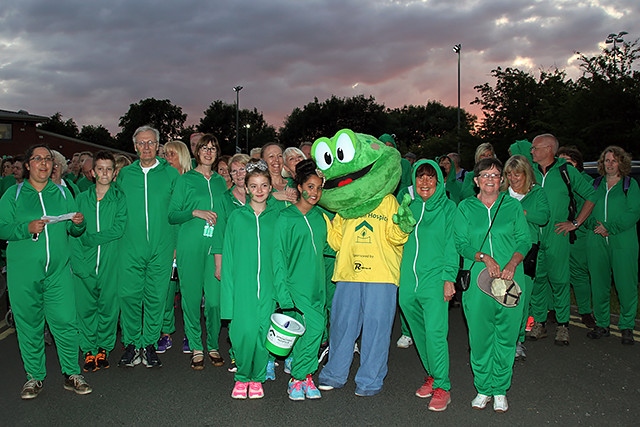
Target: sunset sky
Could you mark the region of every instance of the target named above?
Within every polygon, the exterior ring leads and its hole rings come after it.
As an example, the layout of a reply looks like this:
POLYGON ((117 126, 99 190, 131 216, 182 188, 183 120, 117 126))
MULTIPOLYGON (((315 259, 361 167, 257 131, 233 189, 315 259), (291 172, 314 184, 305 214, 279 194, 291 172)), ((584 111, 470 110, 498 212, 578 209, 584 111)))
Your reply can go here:
POLYGON ((386 1, 382 0, 246 0, 208 1, 182 0, 173 2, 142 0, 4 0, 0 12, 0 109, 16 111, 22 109, 48 117, 60 110, 64 119, 73 118, 79 126, 103 124, 115 135, 119 117, 126 113, 130 104, 146 98, 168 99, 188 114, 187 124, 197 124, 208 104, 219 99, 231 104, 235 102, 234 86, 241 85, 240 108, 257 108, 277 129, 293 108, 332 96, 372 95, 377 102, 391 108, 435 100, 451 106, 457 105, 457 57, 451 47, 461 43, 461 107, 481 116, 477 107, 468 105, 477 94, 473 86, 491 81, 490 71, 497 67, 514 67, 533 72, 558 66, 574 78, 579 76, 575 51, 596 55, 609 33, 629 32, 624 39, 630 43, 640 37, 640 2, 636 0, 467 0, 386 1))

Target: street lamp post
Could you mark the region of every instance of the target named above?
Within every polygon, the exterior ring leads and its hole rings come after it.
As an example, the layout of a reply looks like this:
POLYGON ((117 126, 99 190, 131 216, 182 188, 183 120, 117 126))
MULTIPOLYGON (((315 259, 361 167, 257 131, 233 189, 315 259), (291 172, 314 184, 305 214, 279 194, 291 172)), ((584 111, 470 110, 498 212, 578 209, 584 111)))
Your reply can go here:
POLYGON ((248 138, 249 132, 250 124, 246 124, 245 126, 246 132, 246 146, 247 154, 249 154, 249 136, 248 138))
POLYGON ((461 48, 461 44, 456 44, 453 48, 453 52, 457 54, 458 58, 458 73, 457 90, 458 88, 457 97, 457 151, 459 155, 461 151, 460 132, 460 89, 461 91, 460 84, 460 64, 461 48))
POLYGON ((244 88, 241 86, 236 86, 232 88, 236 93, 236 137, 235 148, 235 152, 238 153, 239 147, 239 95, 240 91, 244 88))

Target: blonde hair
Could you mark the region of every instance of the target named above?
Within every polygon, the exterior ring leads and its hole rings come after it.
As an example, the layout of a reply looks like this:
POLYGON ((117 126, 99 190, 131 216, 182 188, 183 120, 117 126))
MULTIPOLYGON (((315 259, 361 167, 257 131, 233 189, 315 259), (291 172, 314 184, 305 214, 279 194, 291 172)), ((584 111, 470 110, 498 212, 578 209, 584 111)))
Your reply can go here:
POLYGON ((609 152, 613 153, 614 156, 618 162, 618 167, 620 176, 624 177, 630 174, 631 170, 631 161, 632 157, 622 148, 618 146, 608 146, 601 154, 598 160, 597 165, 598 173, 603 176, 605 175, 604 161, 607 153, 609 152))
POLYGON ((188 147, 182 141, 178 140, 173 140, 165 143, 165 153, 170 150, 176 152, 178 156, 179 164, 182 170, 178 172, 182 174, 192 169, 192 166, 188 147))
POLYGON ((481 143, 477 148, 475 152, 475 163, 476 163, 480 160, 482 155, 488 151, 492 151, 491 152, 495 158, 495 151, 491 143, 481 143))
POLYGON ((524 174, 525 180, 525 186, 527 193, 536 182, 534 172, 530 163, 527 158, 521 155, 514 155, 508 159, 504 166, 503 175, 506 179, 502 182, 501 190, 506 191, 510 185, 507 175, 512 172, 524 174))

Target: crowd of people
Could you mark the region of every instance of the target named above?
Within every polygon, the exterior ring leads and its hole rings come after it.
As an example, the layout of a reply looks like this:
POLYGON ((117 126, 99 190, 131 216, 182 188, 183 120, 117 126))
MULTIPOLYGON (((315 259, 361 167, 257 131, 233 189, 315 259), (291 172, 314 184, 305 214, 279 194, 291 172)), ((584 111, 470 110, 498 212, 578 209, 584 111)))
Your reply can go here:
MULTIPOLYGON (((576 148, 560 146, 554 135, 542 134, 531 141, 515 141, 503 166, 490 143, 478 146, 472 171, 462 169, 458 152, 432 159, 398 158, 399 185, 367 217, 386 228, 384 236, 371 233, 382 261, 355 280, 352 273, 353 247, 363 223, 359 218, 334 213, 321 206, 326 167, 315 163, 314 143, 285 149, 274 141, 251 153, 223 157, 215 135, 194 133, 188 146, 178 139, 160 146, 158 130, 144 125, 132 135, 137 160, 106 151, 76 153, 68 162, 62 154, 43 145, 32 145, 24 155, 2 159, 0 238, 5 241, 8 290, 27 381, 20 392, 23 399, 37 398, 45 380, 44 333, 46 323, 54 338, 66 389, 82 395, 93 391, 82 374, 108 368, 117 346, 117 331, 120 326, 122 350, 117 366, 159 368, 161 354, 172 348, 176 331, 175 302, 180 301, 184 327, 182 351, 190 355, 190 368, 200 372, 208 362, 217 367, 226 365, 219 344, 221 326, 229 320, 229 371, 234 372, 233 399, 256 399, 264 396, 263 382, 275 378, 275 358, 264 345, 272 314, 278 306, 305 324, 306 330, 284 362, 284 371, 291 375, 286 394, 292 400, 319 399, 322 392, 344 387, 359 337, 363 350, 355 380, 357 396, 372 396, 382 390, 397 299, 403 328, 397 347, 415 346, 427 376, 415 395, 430 399, 428 409, 443 412, 451 401, 449 373, 448 306, 459 300, 467 320, 471 363, 477 394, 470 406, 482 410, 492 401, 495 412, 506 412, 514 360, 526 360, 524 342, 546 338, 550 314, 555 317, 554 343, 569 346, 570 289, 573 285, 578 310, 592 340, 610 337, 611 276, 619 296, 621 343, 631 346, 638 302, 638 240, 635 226, 640 216, 639 184, 629 177, 632 157, 618 146, 606 147, 598 160, 599 177, 594 180, 583 172, 582 156, 576 148), (458 286, 461 271, 471 276, 468 290, 458 286), (328 362, 320 371, 320 361, 328 354, 328 362)), ((395 148, 395 137, 384 133, 377 140, 395 148)))

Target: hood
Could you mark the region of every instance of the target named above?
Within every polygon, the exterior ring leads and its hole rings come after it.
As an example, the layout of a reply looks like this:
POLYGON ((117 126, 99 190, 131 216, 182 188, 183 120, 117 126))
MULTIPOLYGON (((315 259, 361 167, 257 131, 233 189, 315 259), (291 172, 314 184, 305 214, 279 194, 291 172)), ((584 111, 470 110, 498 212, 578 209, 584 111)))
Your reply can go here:
POLYGON ((415 163, 412 170, 412 183, 414 190, 415 200, 422 201, 422 199, 418 194, 416 184, 416 174, 419 167, 424 164, 427 163, 434 167, 436 171, 437 181, 436 189, 433 195, 425 202, 425 209, 428 211, 432 211, 440 208, 447 199, 444 178, 440 166, 435 161, 422 159, 415 163))
POLYGON ((511 156, 516 155, 521 155, 525 157, 529 160, 530 164, 534 164, 533 163, 531 152, 531 148, 532 144, 527 140, 518 140, 509 146, 509 151, 511 156))

